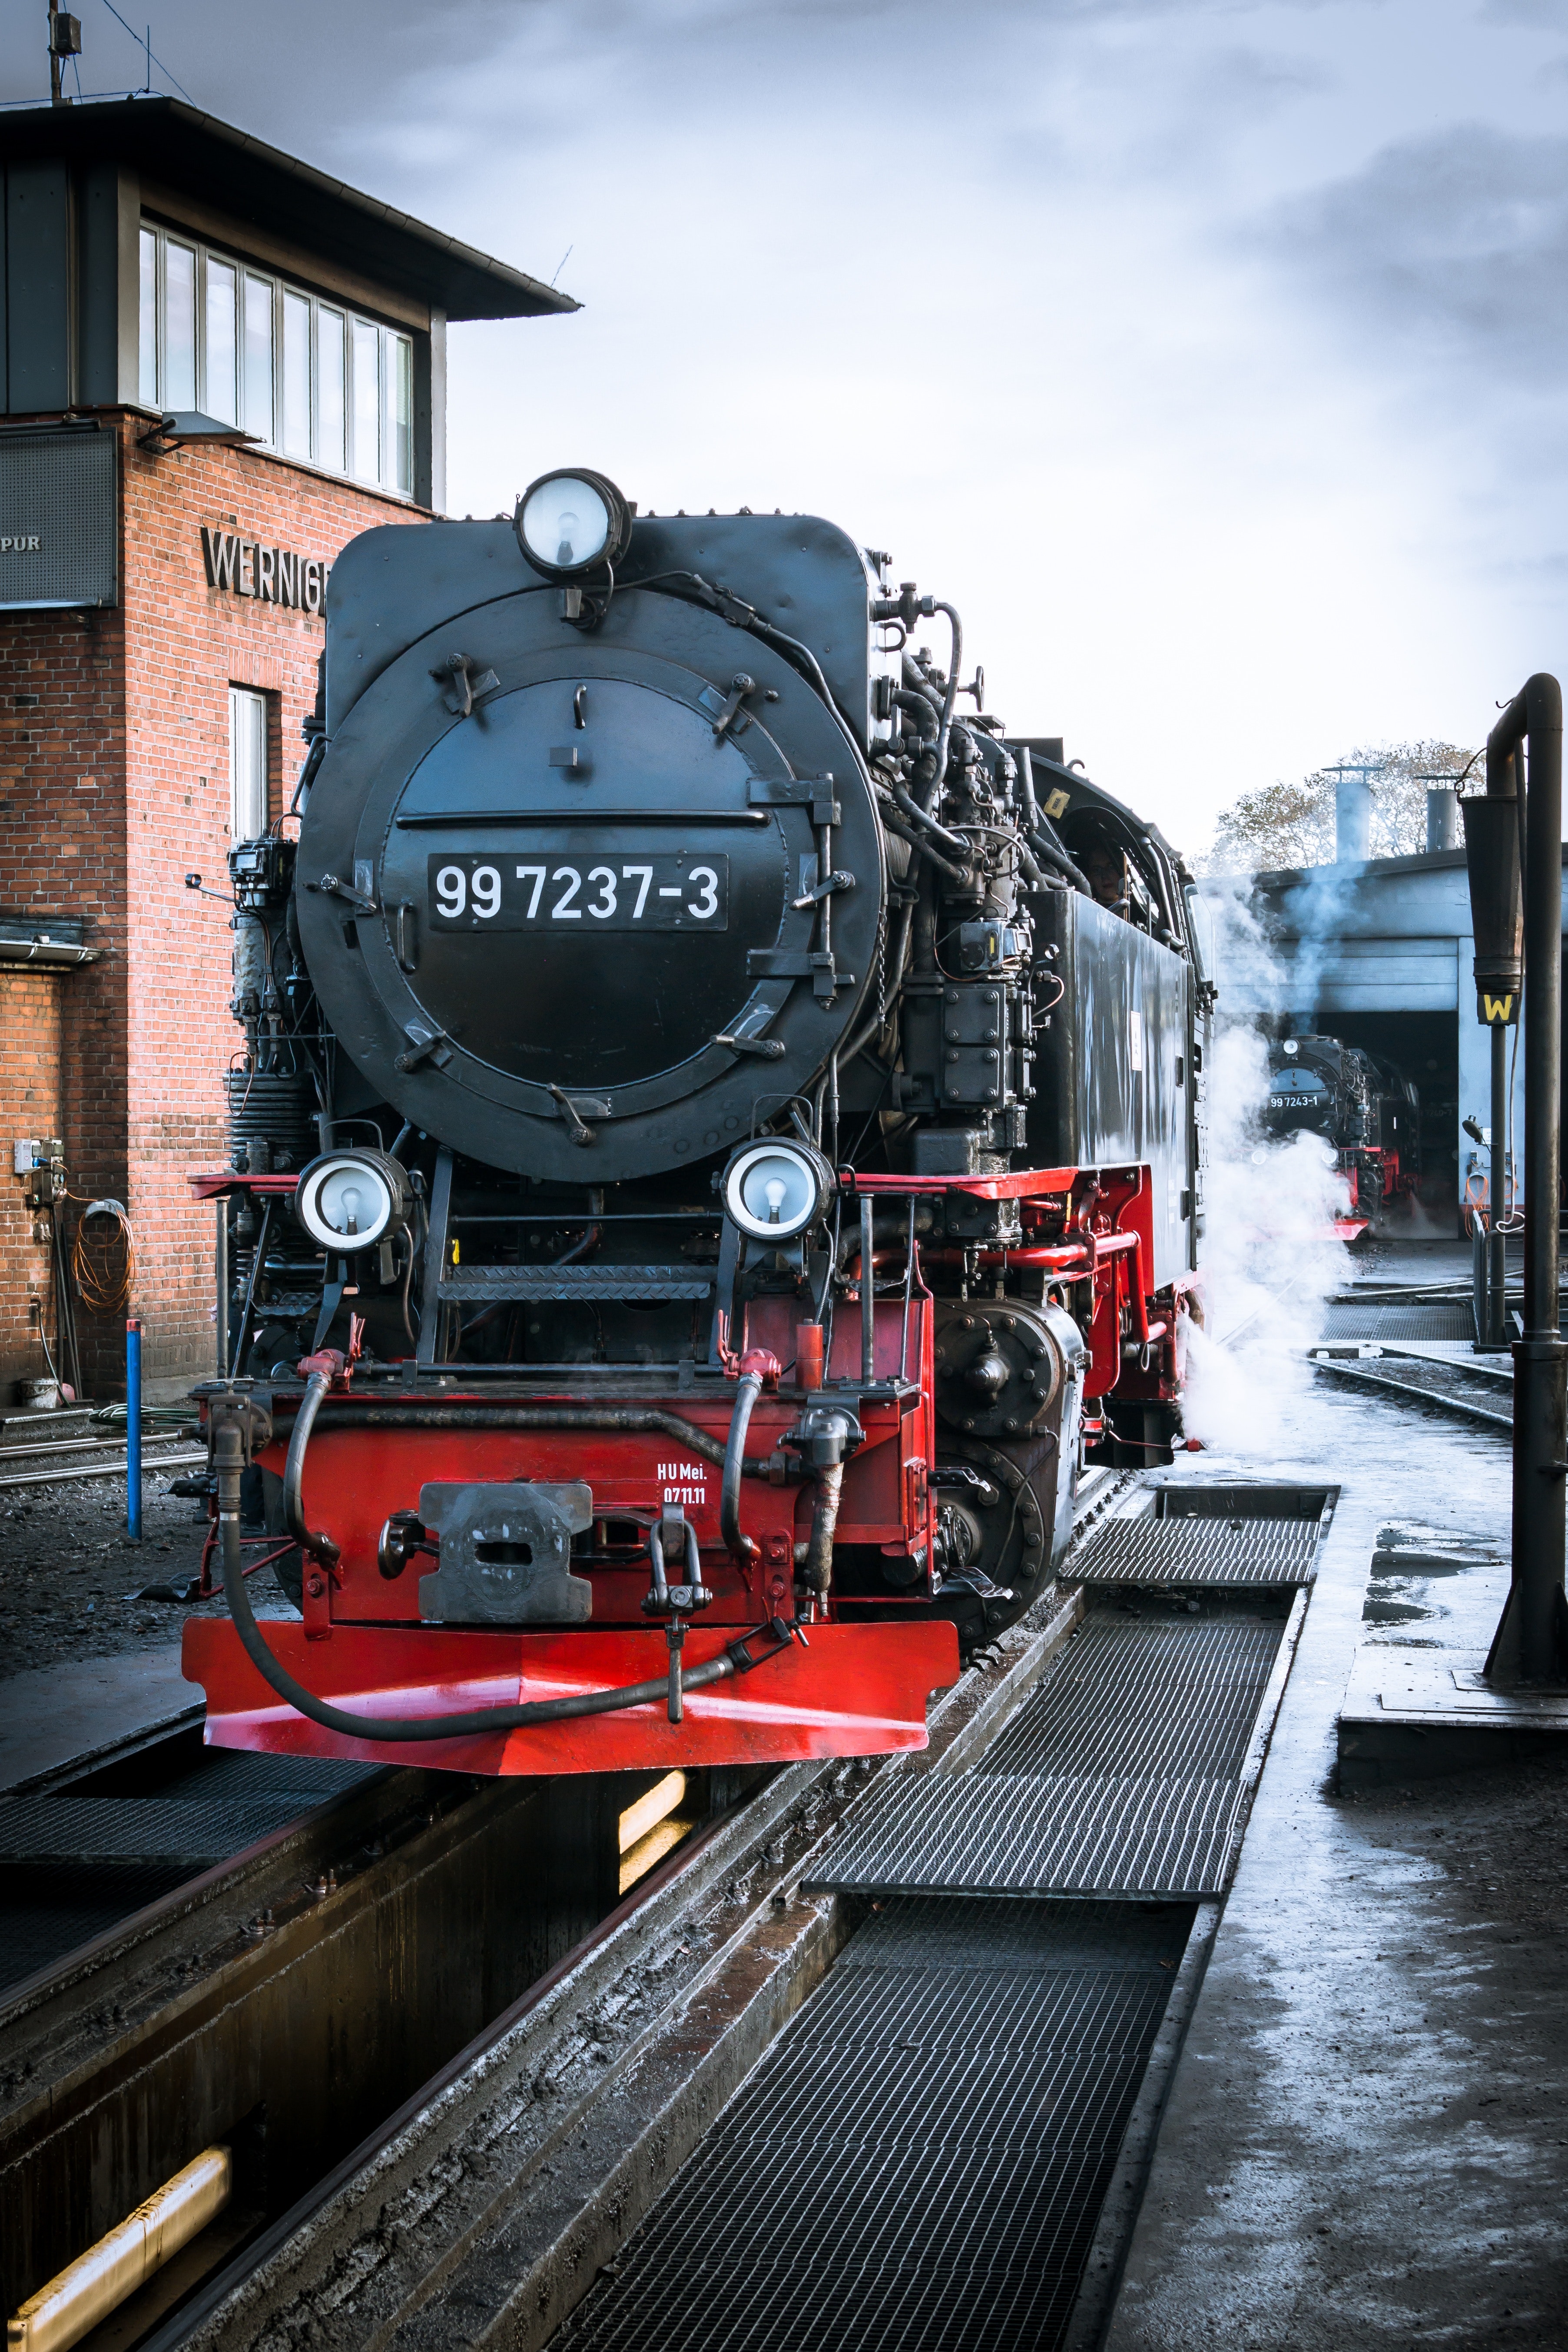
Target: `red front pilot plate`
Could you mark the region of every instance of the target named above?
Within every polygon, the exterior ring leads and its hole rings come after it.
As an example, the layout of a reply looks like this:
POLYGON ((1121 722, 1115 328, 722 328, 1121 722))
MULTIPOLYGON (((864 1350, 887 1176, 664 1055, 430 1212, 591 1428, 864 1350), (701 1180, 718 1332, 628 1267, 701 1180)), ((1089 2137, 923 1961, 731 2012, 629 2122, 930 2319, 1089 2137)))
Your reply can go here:
MULTIPOLYGON (((276 1696, 249 1662, 229 1622, 190 1620, 184 1629, 184 1674, 207 1692, 207 1744, 270 1753, 311 1755, 508 1776, 778 1763, 834 1756, 874 1755, 925 1748, 928 1698, 958 1679, 957 1629, 950 1622, 812 1626, 805 1650, 796 1643, 748 1673, 685 1695, 683 1722, 670 1725, 664 1702, 489 1735, 414 1743, 347 1738, 313 1724, 276 1696)), ((298 1622, 268 1622, 263 1635, 281 1664, 321 1698, 352 1710, 411 1719, 560 1697, 665 1676, 667 1643, 658 1628, 526 1633, 479 1629, 335 1627, 327 1641, 311 1641, 298 1622)), ((683 1650, 686 1673, 723 1652, 737 1629, 692 1627, 683 1650)))

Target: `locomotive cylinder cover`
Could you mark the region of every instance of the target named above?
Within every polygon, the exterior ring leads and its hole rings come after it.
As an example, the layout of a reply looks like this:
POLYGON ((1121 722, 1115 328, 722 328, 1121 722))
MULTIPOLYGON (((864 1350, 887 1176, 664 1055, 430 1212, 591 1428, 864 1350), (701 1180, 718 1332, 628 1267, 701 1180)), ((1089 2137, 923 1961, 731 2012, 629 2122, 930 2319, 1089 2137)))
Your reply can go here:
POLYGON ((1018 1299, 954 1303, 941 1311, 935 1351, 938 1412, 951 1425, 981 1437, 1012 1437, 1032 1433, 1047 1421, 1068 1370, 1068 1356, 1055 1326, 1060 1310, 1033 1307, 1018 1299))

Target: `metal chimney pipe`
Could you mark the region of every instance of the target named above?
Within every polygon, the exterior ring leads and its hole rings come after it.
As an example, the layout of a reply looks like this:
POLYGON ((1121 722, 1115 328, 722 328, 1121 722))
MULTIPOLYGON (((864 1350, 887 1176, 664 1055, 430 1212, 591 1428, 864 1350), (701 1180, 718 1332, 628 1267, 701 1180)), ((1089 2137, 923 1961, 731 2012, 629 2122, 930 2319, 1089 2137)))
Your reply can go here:
POLYGON ((1428 786, 1426 796, 1426 848, 1428 853, 1458 849, 1461 845, 1458 793, 1454 785, 1428 786))
POLYGON ((1364 774, 1340 774, 1336 781, 1335 802, 1336 835, 1336 863, 1366 863, 1370 857, 1372 796, 1370 783, 1364 774))
POLYGON ((1568 1423, 1568 1348, 1561 1335, 1558 1287, 1560 1246, 1563 845, 1562 840, 1562 692, 1555 677, 1535 674, 1500 716, 1487 742, 1487 795, 1518 803, 1518 785, 1524 783, 1524 1064, 1525 1067, 1523 1334, 1513 1345, 1515 1394, 1512 1501, 1512 1575, 1510 1595, 1487 1660, 1486 1675, 1499 1684, 1558 1681, 1568 1668, 1568 1607, 1564 1599, 1568 1423), (1527 773, 1520 751, 1528 745, 1527 773))

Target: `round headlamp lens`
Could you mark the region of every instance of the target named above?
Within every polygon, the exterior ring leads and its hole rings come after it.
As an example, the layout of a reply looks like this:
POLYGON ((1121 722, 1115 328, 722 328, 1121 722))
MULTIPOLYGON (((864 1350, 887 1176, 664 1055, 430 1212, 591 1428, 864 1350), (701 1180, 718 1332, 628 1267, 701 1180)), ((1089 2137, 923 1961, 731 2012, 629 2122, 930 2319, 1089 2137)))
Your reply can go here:
POLYGON ((405 1213, 399 1183, 371 1157, 350 1151, 324 1155, 302 1171, 295 1199, 296 1217, 313 1241, 325 1249, 355 1250, 376 1245, 405 1213))
POLYGON ((605 552, 611 534, 612 520, 607 503, 595 487, 582 478, 558 474, 537 484, 526 497, 521 509, 521 533, 526 551, 552 572, 583 568, 599 560, 605 552))
POLYGON ((725 1204, 733 1222, 751 1238, 787 1240, 798 1234, 819 1215, 826 1198, 825 1174, 814 1155, 786 1142, 768 1142, 752 1147, 732 1162, 724 1181, 725 1204))

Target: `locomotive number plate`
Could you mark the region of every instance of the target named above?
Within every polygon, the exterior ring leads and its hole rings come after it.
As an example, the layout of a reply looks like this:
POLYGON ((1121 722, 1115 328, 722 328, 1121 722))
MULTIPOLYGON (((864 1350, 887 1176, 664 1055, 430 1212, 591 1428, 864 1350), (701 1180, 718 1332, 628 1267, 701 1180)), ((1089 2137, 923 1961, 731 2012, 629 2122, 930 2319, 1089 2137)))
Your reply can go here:
POLYGON ((534 858, 432 856, 428 861, 429 917, 434 929, 452 931, 553 929, 583 935, 597 930, 675 929, 724 931, 728 923, 729 857, 720 854, 697 858, 668 854, 594 862, 543 854, 534 858))

